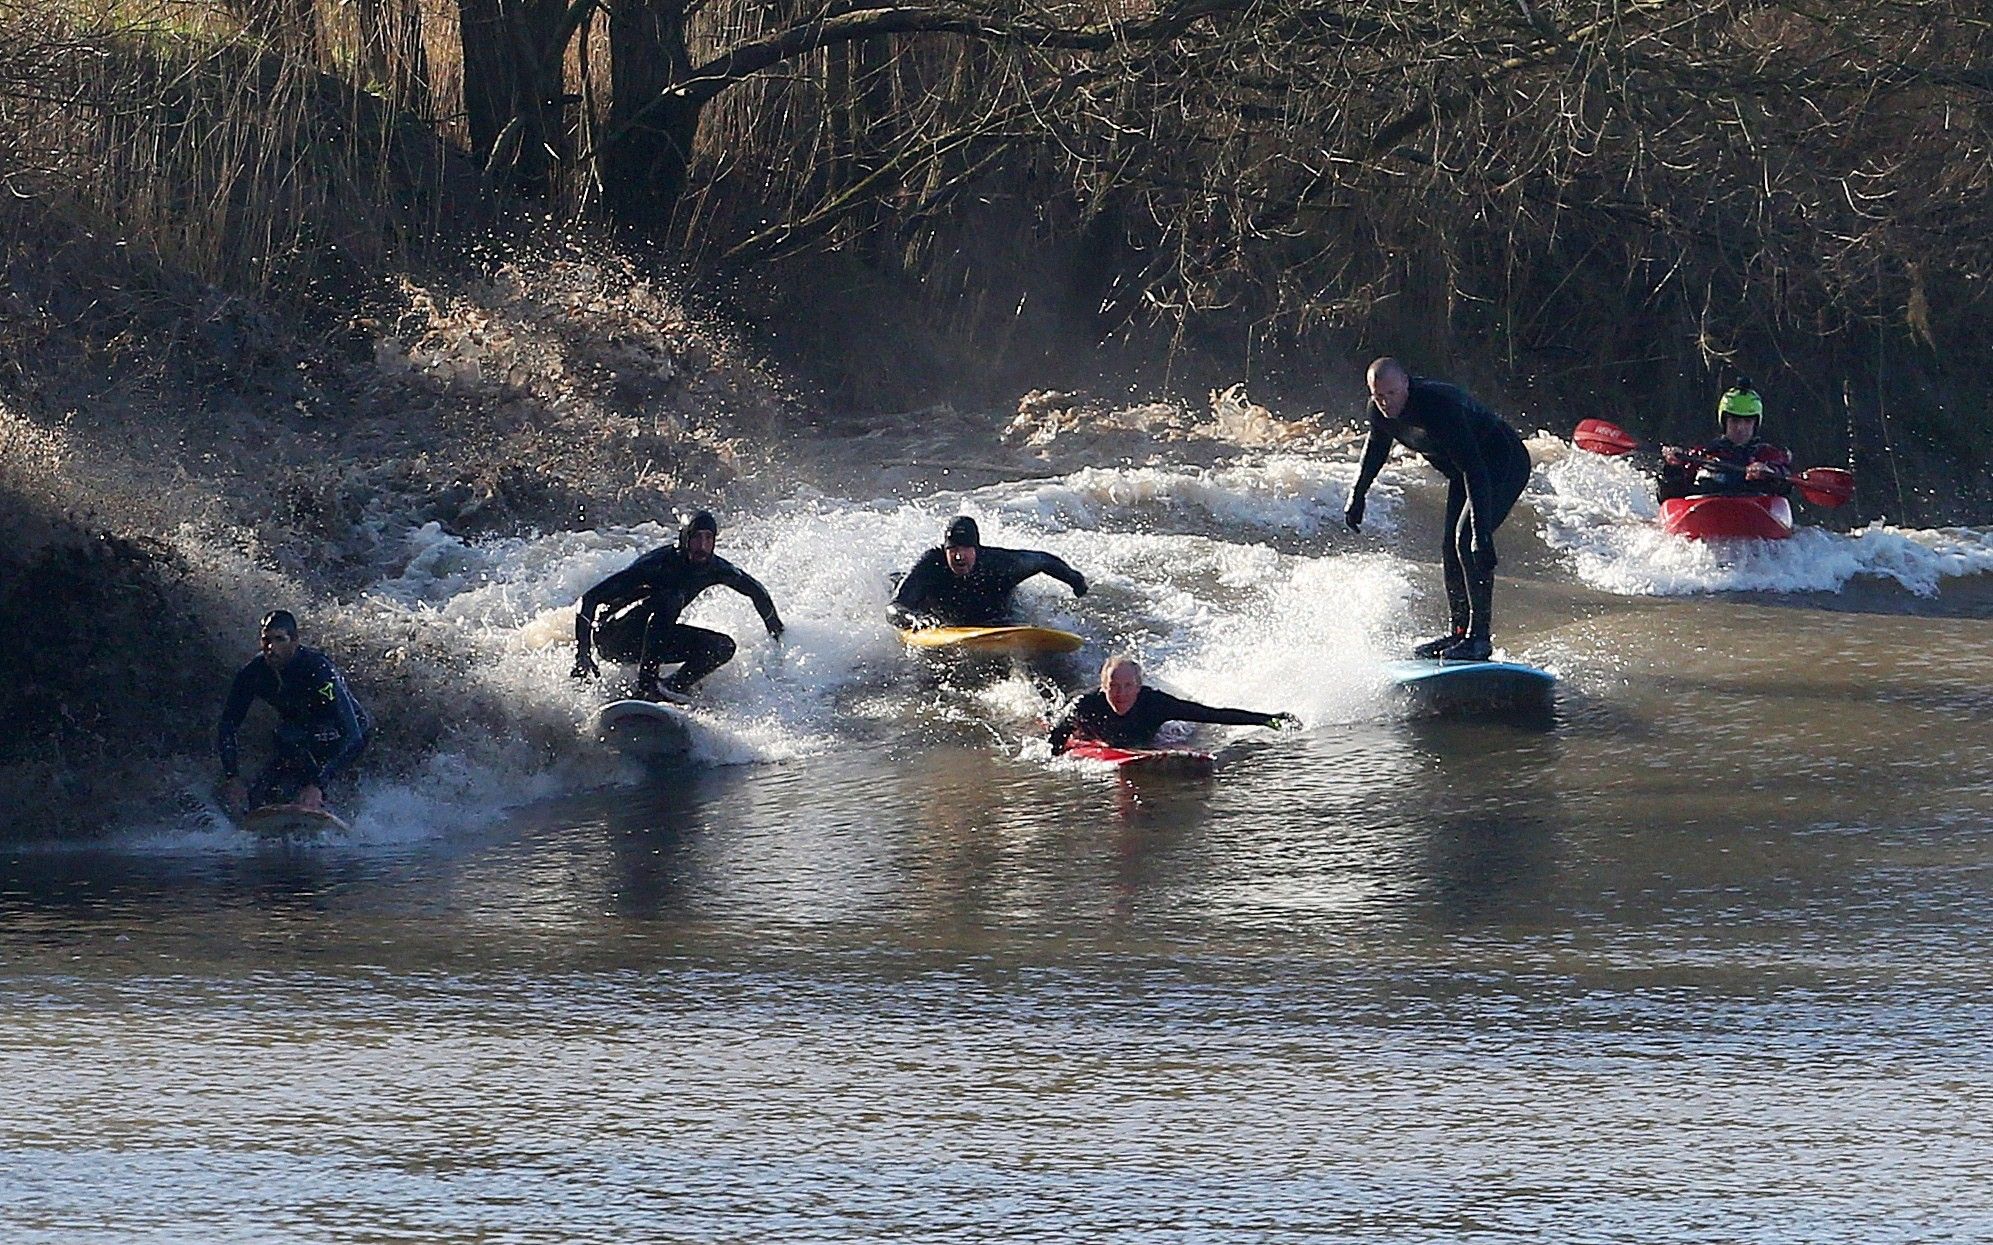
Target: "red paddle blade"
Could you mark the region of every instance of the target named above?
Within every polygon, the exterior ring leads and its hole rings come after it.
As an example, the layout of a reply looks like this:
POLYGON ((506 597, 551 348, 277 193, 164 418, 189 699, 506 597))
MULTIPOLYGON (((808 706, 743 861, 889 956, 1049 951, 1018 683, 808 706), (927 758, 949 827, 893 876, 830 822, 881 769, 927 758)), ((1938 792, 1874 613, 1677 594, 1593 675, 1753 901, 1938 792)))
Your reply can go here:
POLYGON ((1825 467, 1815 467, 1799 473, 1793 480, 1805 500, 1814 505, 1829 508, 1846 504, 1853 499, 1855 484, 1854 474, 1844 469, 1825 467))
POLYGON ((1573 436, 1573 441, 1579 448, 1592 453, 1610 456, 1618 456, 1633 452, 1639 445, 1639 440, 1612 423, 1598 419, 1586 419, 1579 422, 1573 436))

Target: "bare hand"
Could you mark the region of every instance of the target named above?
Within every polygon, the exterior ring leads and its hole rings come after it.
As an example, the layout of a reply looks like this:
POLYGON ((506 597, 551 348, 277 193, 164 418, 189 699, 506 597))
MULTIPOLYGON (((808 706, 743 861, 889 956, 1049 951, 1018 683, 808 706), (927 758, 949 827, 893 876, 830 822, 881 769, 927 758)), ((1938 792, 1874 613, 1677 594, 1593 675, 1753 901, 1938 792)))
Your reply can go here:
POLYGON ((1673 446, 1663 446, 1661 452, 1662 461, 1672 467, 1680 467, 1686 464, 1686 453, 1681 447, 1673 446))
POLYGON ((1745 470, 1745 479, 1756 481, 1771 478, 1774 473, 1768 465, 1762 462, 1751 462, 1745 470))

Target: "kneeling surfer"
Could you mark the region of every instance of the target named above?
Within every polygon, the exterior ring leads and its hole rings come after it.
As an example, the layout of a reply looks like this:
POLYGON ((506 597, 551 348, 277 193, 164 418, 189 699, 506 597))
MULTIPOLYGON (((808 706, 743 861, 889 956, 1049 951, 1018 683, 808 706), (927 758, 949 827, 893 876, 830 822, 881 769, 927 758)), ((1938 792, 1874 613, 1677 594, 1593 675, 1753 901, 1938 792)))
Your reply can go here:
POLYGON ((612 660, 638 664, 637 691, 646 698, 683 702, 692 686, 735 656, 736 641, 722 633, 677 622, 694 598, 711 586, 725 586, 743 595, 754 605, 772 639, 779 640, 785 628, 767 591, 757 580, 715 553, 718 526, 713 515, 702 509, 683 521, 675 546, 658 547, 589 589, 581 599, 575 625, 576 659, 571 675, 579 680, 600 675, 592 654, 597 651, 612 660), (658 668, 665 663, 682 663, 667 679, 659 680, 658 668))
POLYGON ((1077 597, 1085 596, 1089 588, 1083 575, 1057 556, 1047 552, 983 546, 975 519, 960 515, 947 524, 942 545, 927 550, 902 580, 886 614, 895 627, 914 629, 933 626, 983 626, 1004 624, 1012 619, 1012 594, 1022 582, 1041 573, 1066 583, 1077 597))
POLYGON ((235 675, 218 726, 217 741, 223 772, 221 802, 233 814, 268 804, 294 803, 307 809, 323 810, 325 788, 365 749, 372 721, 351 694, 340 671, 324 653, 300 645, 297 620, 289 610, 271 610, 261 621, 260 653, 235 675), (279 715, 272 758, 247 787, 239 776, 238 733, 254 700, 268 702, 279 715))
POLYGON ((1112 747, 1134 749, 1151 748, 1161 726, 1170 721, 1284 728, 1299 726, 1298 718, 1288 712, 1268 713, 1210 706, 1180 698, 1143 684, 1141 667, 1131 656, 1119 655, 1109 658, 1102 667, 1099 688, 1075 699, 1051 727, 1049 739, 1054 754, 1063 753, 1074 739, 1088 740, 1112 747))

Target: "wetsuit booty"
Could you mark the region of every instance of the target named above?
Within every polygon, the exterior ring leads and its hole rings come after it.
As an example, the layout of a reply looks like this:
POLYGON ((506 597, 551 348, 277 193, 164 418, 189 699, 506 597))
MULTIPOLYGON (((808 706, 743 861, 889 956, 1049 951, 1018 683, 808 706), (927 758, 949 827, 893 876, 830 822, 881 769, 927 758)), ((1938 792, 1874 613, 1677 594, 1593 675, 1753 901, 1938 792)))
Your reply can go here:
POLYGON ((690 703, 694 680, 685 678, 683 668, 662 681, 658 689, 659 698, 668 700, 673 703, 684 704, 690 703))
POLYGON ((1451 632, 1445 636, 1422 643, 1414 647, 1412 651, 1413 657, 1419 659, 1430 659, 1437 658, 1448 649, 1460 642, 1465 637, 1465 628, 1451 632))
POLYGON ((639 697, 662 703, 680 705, 689 703, 689 699, 682 690, 675 687, 672 680, 660 680, 654 670, 639 672, 636 682, 636 690, 639 697))
POLYGON ((1439 654, 1440 659, 1446 661, 1464 661, 1475 662, 1492 660, 1492 645, 1488 636, 1464 636, 1439 654))

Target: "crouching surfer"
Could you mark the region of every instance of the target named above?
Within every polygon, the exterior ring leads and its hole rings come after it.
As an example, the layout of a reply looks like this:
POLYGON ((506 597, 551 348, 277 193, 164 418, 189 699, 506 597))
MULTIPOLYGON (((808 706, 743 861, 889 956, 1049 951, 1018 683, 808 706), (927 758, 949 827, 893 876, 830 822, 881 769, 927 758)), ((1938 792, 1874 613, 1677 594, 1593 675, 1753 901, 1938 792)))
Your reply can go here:
POLYGON ((904 576, 886 613, 893 626, 910 630, 933 626, 992 626, 1013 621, 1012 597, 1018 585, 1040 573, 1065 583, 1077 598, 1086 595, 1089 587, 1083 575, 1057 556, 1047 552, 983 546, 975 519, 959 515, 946 526, 943 543, 924 552, 911 571, 904 576))
POLYGON ((1072 702, 1051 727, 1049 742, 1054 754, 1063 753, 1074 740, 1086 740, 1117 748, 1144 749, 1153 747, 1160 727, 1170 721, 1283 728, 1298 727, 1299 719, 1287 712, 1268 713, 1210 706, 1183 699, 1143 684, 1141 666, 1131 657, 1121 655, 1109 658, 1102 666, 1099 689, 1082 695, 1072 702))
POLYGON ((576 657, 571 676, 580 680, 600 675, 593 654, 638 665, 637 690, 645 698, 683 703, 693 686, 731 659, 737 651, 736 641, 723 633, 679 623, 679 616, 702 591, 723 585, 745 596, 755 607, 771 639, 779 640, 785 629, 768 592, 757 580, 715 553, 718 526, 712 514, 702 510, 684 520, 675 545, 654 550, 589 589, 581 599, 575 627, 576 657), (678 669, 661 681, 658 672, 663 664, 678 664, 678 669))
POLYGON ((324 653, 300 645, 297 620, 289 610, 274 610, 261 622, 260 653, 235 675, 219 723, 217 742, 223 773, 221 801, 231 814, 240 814, 248 808, 288 803, 323 812, 327 785, 354 762, 366 746, 372 722, 350 692, 342 674, 324 653), (259 699, 274 707, 280 719, 274 737, 274 755, 252 784, 245 785, 239 774, 238 733, 252 704, 259 699))

